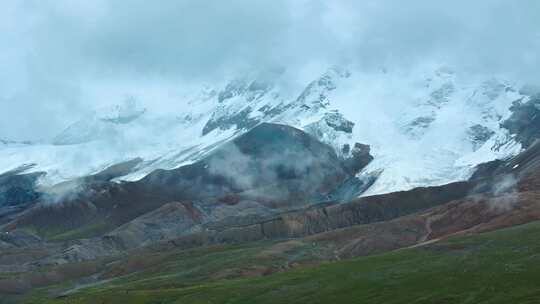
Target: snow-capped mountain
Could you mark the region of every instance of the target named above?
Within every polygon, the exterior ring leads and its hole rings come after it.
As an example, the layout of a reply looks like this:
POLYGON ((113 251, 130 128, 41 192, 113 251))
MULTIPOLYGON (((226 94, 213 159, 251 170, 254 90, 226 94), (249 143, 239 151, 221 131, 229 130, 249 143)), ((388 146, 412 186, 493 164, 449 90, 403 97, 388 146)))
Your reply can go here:
POLYGON ((379 175, 378 179, 364 195, 375 194, 408 189, 419 186, 437 185, 468 178, 476 164, 516 154, 522 147, 501 124, 512 115, 511 108, 514 102, 525 103, 530 97, 516 89, 520 85, 494 77, 482 79, 467 77, 447 68, 435 68, 405 73, 383 70, 378 73, 362 73, 339 68, 332 68, 311 81, 294 87, 284 85, 283 73, 276 73, 237 78, 220 87, 213 88, 208 86, 190 93, 177 103, 184 105, 182 109, 164 113, 154 112, 150 103, 140 107, 134 98, 129 98, 122 104, 103 109, 98 109, 92 114, 75 121, 49 143, 27 144, 0 142, 0 173, 27 164, 36 164, 28 170, 47 172, 41 183, 53 184, 100 171, 113 164, 141 157, 143 161, 132 171, 118 180, 138 180, 156 169, 170 169, 196 161, 217 147, 263 122, 281 123, 300 128, 332 146, 340 154, 348 154, 355 143, 369 144, 375 160, 359 174, 368 176, 379 175))

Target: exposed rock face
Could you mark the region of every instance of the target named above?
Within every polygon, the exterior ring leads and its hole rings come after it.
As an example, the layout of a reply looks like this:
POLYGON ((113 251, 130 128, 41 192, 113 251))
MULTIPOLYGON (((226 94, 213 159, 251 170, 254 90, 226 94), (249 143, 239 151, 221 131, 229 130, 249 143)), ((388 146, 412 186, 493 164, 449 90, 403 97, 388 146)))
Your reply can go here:
POLYGON ((473 196, 455 201, 417 213, 387 221, 335 230, 307 237, 306 241, 322 244, 334 248, 336 255, 342 258, 347 258, 374 254, 411 246, 421 246, 430 244, 440 239, 455 235, 464 235, 480 233, 527 223, 540 219, 539 192, 527 192, 515 197, 508 194, 503 194, 494 197, 478 196, 473 196), (502 208, 500 204, 512 201, 513 203, 502 208))
POLYGON ((212 117, 206 124, 203 129, 202 134, 205 135, 218 128, 222 130, 226 130, 234 126, 238 129, 249 129, 257 125, 261 121, 256 118, 249 118, 252 111, 251 107, 247 107, 246 109, 240 112, 230 116, 212 117))
MULTIPOLYGON (((268 94, 274 84, 264 80, 258 80, 248 81, 244 79, 238 79, 229 83, 223 90, 218 93, 218 97, 219 109, 212 115, 203 128, 202 135, 205 135, 216 129, 226 130, 234 127, 240 130, 247 130, 253 128, 262 121, 263 117, 252 117, 252 114, 258 109, 249 106, 235 113, 231 113, 234 109, 229 109, 228 100, 236 97, 245 99, 248 104, 258 100, 268 94)), ((257 110, 264 113, 266 117, 273 117, 281 113, 280 106, 271 109, 266 105, 267 108, 261 108, 257 110)))
POLYGON ((193 228, 202 222, 204 214, 191 203, 184 203, 174 202, 166 204, 159 208, 153 211, 135 219, 111 232, 106 236, 121 240, 122 248, 133 248, 161 240, 171 239, 181 235, 194 232, 193 228))
POLYGON ((326 124, 330 127, 337 131, 341 131, 347 133, 352 133, 353 127, 354 127, 354 123, 348 120, 341 114, 336 112, 337 113, 326 113, 323 118, 326 124))
POLYGON ((34 143, 30 141, 17 141, 0 138, 0 145, 15 145, 13 144, 20 145, 30 145, 34 143))
POLYGON ((45 174, 40 172, 32 173, 22 173, 27 169, 26 167, 0 174, 0 207, 21 205, 33 203, 40 198, 41 194, 38 190, 36 184, 39 178, 45 174))
POLYGON ((317 121, 309 124, 304 127, 303 130, 323 142, 333 147, 338 154, 346 157, 350 150, 350 145, 349 147, 349 151, 344 151, 343 146, 339 146, 344 142, 351 142, 352 138, 352 131, 354 127, 354 123, 346 119, 343 115, 338 112, 329 112, 317 121))
POLYGON ((272 84, 268 82, 261 80, 254 80, 250 82, 243 79, 238 79, 228 84, 218 95, 218 101, 221 103, 228 99, 241 95, 247 95, 247 100, 250 101, 262 97, 266 93, 272 88, 272 84))
POLYGON ((353 177, 346 180, 337 188, 329 194, 330 201, 343 202, 348 202, 358 197, 368 189, 377 179, 379 175, 379 172, 376 172, 368 174, 367 173, 359 177, 353 177))
POLYGON ((421 100, 417 105, 418 112, 411 116, 407 114, 402 118, 404 119, 403 130, 404 134, 408 135, 412 139, 421 139, 429 130, 437 119, 439 111, 450 103, 453 95, 456 91, 455 80, 455 75, 453 71, 443 68, 436 70, 435 78, 428 78, 426 84, 431 90, 429 94, 425 96, 425 100, 421 100))
POLYGON ((506 163, 505 162, 501 160, 495 160, 485 163, 481 164, 477 166, 476 165, 475 172, 471 175, 472 176, 468 179, 473 181, 488 178, 495 174, 496 170, 501 166, 502 166, 506 163))
POLYGON ((524 103, 520 101, 515 101, 510 109, 513 113, 507 120, 503 122, 501 126, 505 128, 521 143, 523 147, 529 147, 533 142, 539 138, 540 134, 540 96, 537 95, 524 103))
MULTIPOLYGON (((354 148, 349 152, 343 154, 345 158, 343 162, 345 169, 351 174, 355 174, 370 163, 373 159, 370 153, 370 146, 359 143, 355 143, 354 148)), ((348 148, 344 150, 349 150, 348 148)))
POLYGON ((238 199, 248 199, 264 201, 274 204, 292 203, 293 199, 301 204, 318 195, 326 195, 346 179, 363 167, 371 160, 368 148, 354 153, 347 172, 333 149, 301 131, 288 126, 264 123, 260 125, 217 150, 200 162, 174 170, 166 171, 162 170, 154 172, 141 181, 144 186, 158 189, 162 193, 181 194, 183 199, 207 199, 213 197, 222 197, 233 194, 239 196, 238 199))
POLYGON ((420 138, 426 131, 429 127, 435 120, 434 112, 433 114, 432 112, 432 116, 421 116, 414 119, 409 123, 405 126, 405 133, 409 134, 412 138, 420 138))
POLYGON ((517 156, 505 161, 501 160, 497 160, 478 166, 477 171, 472 175, 471 180, 487 179, 496 176, 514 176, 517 181, 522 185, 528 184, 531 181, 536 180, 538 175, 537 173, 540 168, 540 141, 537 141, 517 156))
POLYGON ((495 134, 495 132, 484 126, 479 124, 478 124, 471 126, 468 130, 467 135, 468 133, 469 138, 473 145, 473 150, 476 150, 475 151, 479 148, 495 134))

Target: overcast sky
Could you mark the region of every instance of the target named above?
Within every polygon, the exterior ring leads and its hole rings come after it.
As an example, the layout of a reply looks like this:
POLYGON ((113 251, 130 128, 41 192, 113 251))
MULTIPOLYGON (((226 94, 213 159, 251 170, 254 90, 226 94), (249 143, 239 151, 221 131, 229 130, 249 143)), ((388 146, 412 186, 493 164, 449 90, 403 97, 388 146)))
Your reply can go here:
POLYGON ((499 73, 534 82, 540 71, 540 0, 477 0, 473 1, 393 0, 312 0, 226 0, 164 0, 156 1, 134 0, 127 1, 115 0, 70 1, 64 0, 8 0, 0 2, 0 138, 35 140, 52 136, 78 115, 98 105, 118 102, 117 94, 130 95, 132 90, 160 90, 202 81, 209 82, 253 69, 280 67, 299 69, 312 65, 352 65, 364 71, 384 66, 408 68, 426 61, 441 62, 472 73, 499 73))

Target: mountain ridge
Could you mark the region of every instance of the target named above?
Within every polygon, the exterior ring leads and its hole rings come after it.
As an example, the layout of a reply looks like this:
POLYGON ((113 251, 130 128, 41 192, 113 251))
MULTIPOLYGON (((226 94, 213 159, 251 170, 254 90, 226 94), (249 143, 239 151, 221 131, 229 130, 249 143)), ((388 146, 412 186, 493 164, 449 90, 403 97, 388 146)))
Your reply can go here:
POLYGON ((263 76, 256 75, 231 81, 220 89, 206 89, 201 93, 192 94, 185 108, 169 115, 155 114, 150 107, 140 107, 134 97, 127 98, 124 104, 104 109, 71 125, 54 139, 53 144, 40 143, 28 146, 6 145, 0 149, 0 171, 9 171, 14 164, 37 163, 34 170, 47 172, 40 183, 49 185, 94 174, 110 166, 137 158, 143 159, 129 174, 117 177, 116 181, 132 181, 140 179, 157 169, 171 169, 197 161, 218 147, 264 122, 282 123, 301 129, 332 146, 339 155, 357 142, 370 144, 375 160, 360 175, 373 176, 376 172, 380 176, 366 194, 377 194, 409 189, 420 186, 436 185, 467 179, 477 164, 514 155, 522 149, 520 137, 514 133, 524 131, 505 121, 519 118, 514 113, 519 111, 519 105, 530 103, 534 95, 527 95, 508 82, 489 77, 485 80, 470 80, 447 68, 429 69, 417 75, 404 77, 398 86, 395 82, 404 75, 387 71, 378 75, 368 75, 340 68, 332 68, 293 93, 283 90, 278 83, 282 72, 263 76), (401 99, 391 110, 385 103, 401 99), (398 153, 392 146, 397 145, 403 148, 398 153))

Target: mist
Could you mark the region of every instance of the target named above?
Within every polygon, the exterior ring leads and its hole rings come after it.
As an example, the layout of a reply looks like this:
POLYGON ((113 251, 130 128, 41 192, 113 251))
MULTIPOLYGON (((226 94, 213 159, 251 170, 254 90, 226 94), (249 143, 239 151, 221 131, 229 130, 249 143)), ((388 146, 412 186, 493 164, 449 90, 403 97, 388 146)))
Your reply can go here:
POLYGON ((540 47, 540 2, 532 0, 511 1, 493 0, 440 2, 421 0, 404 2, 396 0, 366 1, 341 0, 259 1, 238 0, 224 1, 184 1, 162 0, 158 4, 140 0, 126 1, 99 0, 91 1, 56 1, 28 0, 2 2, 0 11, 0 138, 15 140, 36 140, 49 139, 79 117, 99 107, 121 102, 127 96, 133 96, 148 106, 164 108, 182 106, 182 93, 185 88, 220 83, 225 79, 251 72, 278 68, 287 70, 287 83, 305 82, 331 65, 345 66, 368 74, 382 69, 413 70, 418 66, 432 63, 447 65, 469 74, 500 75, 525 82, 537 83, 540 47))

